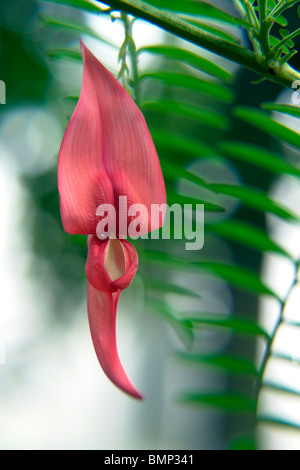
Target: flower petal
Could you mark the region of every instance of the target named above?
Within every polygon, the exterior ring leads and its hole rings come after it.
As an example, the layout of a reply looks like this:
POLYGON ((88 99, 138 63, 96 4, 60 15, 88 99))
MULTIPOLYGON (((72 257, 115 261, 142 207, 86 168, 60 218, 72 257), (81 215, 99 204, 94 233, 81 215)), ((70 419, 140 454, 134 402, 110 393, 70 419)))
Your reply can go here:
POLYGON ((91 334, 95 351, 100 364, 107 377, 118 387, 126 393, 135 398, 142 399, 141 395, 136 389, 127 376, 121 364, 117 348, 116 333, 116 323, 117 305, 121 291, 114 293, 101 292, 93 288, 89 282, 87 284, 87 297, 88 315, 91 334))
MULTIPOLYGON (((60 151, 58 166, 58 182, 61 204, 61 216, 65 230, 70 233, 91 234, 96 232, 96 208, 103 203, 114 205, 119 215, 119 196, 127 196, 127 207, 136 204, 143 204, 148 212, 148 216, 141 224, 140 231, 141 235, 161 226, 163 222, 163 214, 158 221, 151 220, 151 204, 164 204, 166 200, 165 186, 157 154, 143 115, 127 92, 113 76, 92 54, 85 46, 81 44, 84 64, 81 94, 78 103, 67 128, 60 151)), ((127 226, 131 219, 127 219, 127 223, 117 225, 118 235, 127 235, 127 226)))
POLYGON ((136 272, 138 265, 138 257, 135 249, 127 240, 112 239, 100 240, 94 235, 88 236, 88 255, 86 265, 86 275, 89 282, 95 289, 104 292, 115 292, 120 289, 122 290, 128 287, 132 281, 136 272))
POLYGON ((116 320, 118 300, 122 290, 129 286, 136 272, 138 264, 138 257, 135 249, 130 243, 125 240, 112 239, 100 240, 94 235, 88 236, 88 256, 86 266, 86 272, 88 280, 87 291, 87 299, 89 323, 94 347, 100 364, 106 374, 112 381, 116 385, 124 391, 137 398, 141 398, 141 395, 137 392, 124 371, 120 361, 117 349, 116 336, 116 320))

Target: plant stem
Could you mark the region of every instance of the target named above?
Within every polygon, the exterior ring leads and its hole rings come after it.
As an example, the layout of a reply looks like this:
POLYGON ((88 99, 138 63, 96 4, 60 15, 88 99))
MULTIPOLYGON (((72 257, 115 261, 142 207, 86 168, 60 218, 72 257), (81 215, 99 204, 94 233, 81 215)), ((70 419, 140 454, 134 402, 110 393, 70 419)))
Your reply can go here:
POLYGON ((132 24, 133 20, 130 20, 126 13, 122 12, 121 15, 121 19, 124 25, 125 32, 125 36, 124 41, 120 49, 119 56, 119 60, 121 63, 121 67, 119 72, 118 77, 122 79, 122 83, 125 88, 129 93, 133 97, 138 107, 140 104, 139 79, 137 60, 137 53, 135 44, 132 35, 132 24), (128 79, 130 74, 128 65, 127 64, 127 58, 128 54, 130 56, 132 69, 132 86, 133 90, 129 87, 128 79))
POLYGON ((298 281, 298 275, 300 263, 299 261, 295 263, 295 276, 286 296, 285 300, 281 302, 280 311, 278 319, 274 327, 273 332, 271 338, 268 342, 262 360, 259 371, 259 379, 257 384, 256 393, 256 402, 258 408, 259 395, 263 386, 263 379, 268 361, 272 353, 272 349, 276 335, 278 331, 284 320, 283 316, 285 307, 288 299, 293 289, 298 281))
POLYGON ((260 23, 261 23, 266 19, 267 15, 267 0, 258 0, 259 16, 260 23))
POLYGON ((257 60, 262 56, 262 52, 261 50, 260 43, 257 38, 258 38, 260 29, 260 25, 255 12, 251 4, 248 0, 242 0, 243 7, 243 11, 246 16, 248 23, 252 25, 254 30, 254 31, 249 30, 248 33, 250 39, 253 46, 254 51, 257 60))
POLYGON ((278 52, 281 47, 285 45, 289 40, 299 35, 300 33, 300 28, 298 28, 298 29, 294 31, 288 35, 283 38, 280 42, 273 47, 273 51, 276 53, 278 52))
POLYGON ((300 1, 298 0, 291 0, 285 1, 287 0, 281 0, 273 9, 269 14, 268 16, 269 18, 273 18, 274 20, 283 13, 286 9, 290 8, 300 1))
POLYGON ((291 87, 293 82, 300 79, 300 73, 292 68, 287 66, 282 68, 281 72, 277 74, 270 73, 267 64, 263 61, 261 62, 257 60, 253 52, 241 46, 228 42, 200 29, 175 15, 170 15, 165 11, 161 10, 139 0, 105 0, 104 3, 115 9, 125 12, 139 18, 146 20, 159 27, 184 39, 245 67, 251 70, 259 75, 283 86, 291 87))
POLYGON ((128 26, 128 49, 130 56, 131 60, 132 72, 133 85, 135 96, 135 101, 138 106, 140 106, 140 85, 139 81, 138 62, 136 46, 132 35, 132 27, 133 21, 130 21, 127 16, 128 26))
POLYGON ((259 34, 260 42, 262 49, 267 60, 267 62, 270 57, 270 56, 274 55, 272 50, 271 49, 269 40, 269 36, 270 30, 273 24, 273 22, 272 21, 268 19, 264 19, 261 23, 260 32, 259 34))
POLYGON ((248 23, 252 25, 258 32, 260 25, 255 12, 251 3, 247 0, 241 0, 242 8, 242 16, 246 15, 248 23))

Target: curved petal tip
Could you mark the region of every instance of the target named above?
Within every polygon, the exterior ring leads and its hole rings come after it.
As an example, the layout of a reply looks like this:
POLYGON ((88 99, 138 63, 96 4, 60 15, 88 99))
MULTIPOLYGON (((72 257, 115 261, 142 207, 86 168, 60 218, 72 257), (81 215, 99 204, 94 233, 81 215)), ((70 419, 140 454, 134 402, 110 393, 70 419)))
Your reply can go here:
POLYGON ((117 348, 116 335, 116 317, 117 305, 120 293, 103 292, 96 290, 88 281, 87 288, 87 300, 89 324, 94 348, 99 362, 104 372, 111 381, 120 389, 132 397, 140 400, 144 398, 136 389, 128 377, 121 364, 117 348))

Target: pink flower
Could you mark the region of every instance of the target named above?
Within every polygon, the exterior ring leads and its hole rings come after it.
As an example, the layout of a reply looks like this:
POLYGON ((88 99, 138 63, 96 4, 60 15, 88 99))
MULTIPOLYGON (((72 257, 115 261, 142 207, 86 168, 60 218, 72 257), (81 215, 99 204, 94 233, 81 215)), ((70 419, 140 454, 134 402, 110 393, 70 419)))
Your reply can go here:
POLYGON ((121 292, 130 285, 138 267, 138 258, 135 248, 125 239, 132 217, 123 211, 121 217, 117 218, 115 238, 100 239, 96 236, 99 219, 97 208, 103 204, 111 204, 119 214, 119 198, 126 196, 128 208, 134 204, 143 204, 147 209, 148 217, 140 221, 140 235, 161 226, 164 220, 151 221, 151 205, 156 204, 164 204, 166 200, 165 186, 157 154, 143 115, 129 95, 115 78, 92 54, 81 42, 84 67, 80 98, 68 125, 60 149, 58 165, 58 185, 60 196, 61 219, 65 230, 71 234, 88 234, 88 256, 86 265, 88 318, 93 342, 97 357, 104 371, 113 383, 125 392, 136 398, 142 398, 127 376, 121 364, 117 350, 116 333, 116 322, 117 306, 121 292))

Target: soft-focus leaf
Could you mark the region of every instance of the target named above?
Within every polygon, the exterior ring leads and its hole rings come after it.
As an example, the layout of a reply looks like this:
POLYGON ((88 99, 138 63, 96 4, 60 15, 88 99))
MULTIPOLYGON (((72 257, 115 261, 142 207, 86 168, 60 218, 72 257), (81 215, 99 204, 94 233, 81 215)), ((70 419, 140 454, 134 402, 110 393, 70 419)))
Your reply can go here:
POLYGON ((210 185, 204 180, 198 176, 183 168, 179 165, 171 161, 163 160, 161 163, 162 170, 164 174, 165 177, 170 178, 175 181, 179 179, 180 178, 187 180, 207 189, 210 189, 210 185))
POLYGON ((191 363, 202 365, 206 365, 221 369, 223 371, 230 374, 249 375, 253 377, 258 377, 258 372, 253 362, 248 360, 237 357, 231 356, 224 354, 204 354, 186 353, 182 352, 177 354, 179 358, 191 363))
POLYGON ((261 336, 269 340, 270 338, 267 332, 261 328, 258 324, 250 320, 234 315, 230 316, 226 316, 219 314, 215 314, 211 313, 207 314, 201 312, 198 317, 193 317, 189 316, 188 319, 193 323, 200 328, 204 327, 221 328, 227 328, 233 330, 233 334, 241 334, 247 336, 261 336))
POLYGON ((256 274, 246 269, 239 266, 230 265, 209 261, 189 261, 185 258, 180 258, 166 253, 158 252, 153 250, 149 250, 141 254, 145 262, 156 263, 160 264, 170 269, 174 269, 186 271, 195 271, 205 272, 214 275, 223 279, 231 285, 253 294, 259 295, 263 294, 272 296, 278 299, 278 296, 259 279, 256 274))
POLYGON ((300 395, 300 390, 294 389, 290 387, 284 386, 282 384, 268 381, 264 380, 263 385, 264 389, 266 389, 266 388, 293 395, 300 395))
POLYGON ((66 59, 82 63, 82 59, 80 51, 61 49, 53 49, 49 51, 48 52, 48 56, 55 59, 59 59, 66 60, 66 59))
POLYGON ((178 61, 181 63, 186 64, 207 74, 224 81, 228 82, 232 80, 232 78, 229 72, 223 68, 202 56, 186 50, 171 46, 163 45, 146 46, 138 50, 138 53, 146 52, 152 54, 161 56, 161 59, 169 59, 178 61))
POLYGON ((214 392, 205 394, 199 393, 188 393, 182 394, 179 400, 184 403, 202 406, 209 406, 227 411, 228 412, 246 412, 255 413, 256 409, 256 405, 255 401, 249 398, 242 395, 231 393, 212 393, 214 392))
MULTIPOLYGON (((74 7, 86 12, 98 14, 101 11, 103 14, 103 10, 97 2, 93 2, 88 0, 51 0, 51 3, 68 6, 74 7)), ((40 2, 45 3, 45 0, 37 0, 40 2)))
POLYGON ((54 28, 65 32, 67 31, 74 34, 78 37, 83 34, 85 34, 97 39, 106 44, 112 47, 116 47, 104 38, 97 32, 93 29, 85 24, 84 22, 80 22, 70 18, 62 17, 58 17, 44 14, 40 16, 40 20, 48 27, 54 28))
POLYGON ((294 214, 286 208, 275 202, 268 197, 263 192, 256 188, 252 187, 234 185, 224 184, 211 184, 210 188, 225 195, 231 196, 241 201, 246 205, 250 207, 254 208, 260 211, 270 213, 277 216, 289 221, 299 222, 299 217, 295 214, 294 214))
POLYGON ((262 424, 268 424, 274 426, 280 426, 286 428, 291 428, 294 430, 300 430, 300 424, 290 421, 282 419, 282 418, 271 415, 272 416, 262 415, 258 415, 257 417, 257 421, 262 424))
POLYGON ((213 149, 207 144, 201 140, 197 140, 194 138, 189 138, 182 136, 177 133, 175 135, 162 130, 156 129, 151 128, 151 134, 159 154, 161 152, 165 157, 165 154, 170 155, 173 160, 176 154, 176 162, 187 162, 196 158, 199 158, 214 154, 213 153, 213 149))
POLYGON ((275 138, 280 139, 297 148, 300 148, 300 134, 299 134, 287 127, 277 122, 268 114, 260 110, 255 109, 250 107, 236 107, 234 110, 234 115, 238 118, 243 120, 263 131, 269 134, 275 138))
POLYGON ((263 252, 268 251, 273 252, 284 255, 289 257, 285 250, 278 245, 268 237, 266 231, 249 224, 245 222, 231 219, 215 224, 209 226, 209 230, 222 236, 228 239, 236 241, 246 246, 263 252))
POLYGON ((277 112, 283 113, 298 118, 300 118, 300 107, 291 105, 275 103, 264 103, 262 106, 264 109, 277 112))
POLYGON ((184 88, 196 92, 203 93, 214 98, 218 99, 227 103, 232 101, 234 96, 231 90, 221 84, 210 81, 206 81, 200 78, 191 75, 166 72, 148 72, 141 75, 140 80, 151 79, 161 81, 165 85, 176 87, 184 88))
POLYGON ((167 195, 167 202, 170 207, 174 204, 179 204, 183 206, 186 204, 187 205, 192 205, 194 209, 197 204, 204 204, 206 213, 207 212, 214 212, 221 213, 225 211, 224 207, 220 206, 220 205, 205 201, 206 200, 195 197, 187 196, 178 193, 169 189, 168 188, 167 195))
POLYGON ((200 295, 196 292, 190 289, 188 289, 178 285, 165 282, 161 280, 155 280, 148 277, 143 280, 145 281, 144 282, 145 288, 155 292, 170 293, 191 297, 200 298, 200 295))
POLYGON ((254 438, 252 437, 237 437, 230 441, 228 445, 228 450, 256 450, 256 442, 254 438))
POLYGON ((186 103, 164 100, 148 102, 142 105, 142 111, 159 113, 161 115, 167 114, 168 116, 173 115, 178 117, 181 119, 190 119, 210 127, 218 129, 223 130, 227 129, 229 122, 226 116, 214 110, 204 108, 186 103))
POLYGON ((223 21, 232 25, 246 25, 246 22, 239 18, 229 14, 221 9, 216 7, 208 2, 206 2, 199 0, 171 0, 147 0, 147 4, 148 3, 156 7, 172 11, 177 12, 188 14, 194 14, 198 16, 201 16, 214 19, 215 20, 223 21))
MULTIPOLYGON (((295 359, 294 355, 287 352, 272 350, 272 357, 278 359, 285 361, 291 361, 291 362, 295 360, 295 359)), ((298 363, 298 358, 296 358, 296 359, 298 363)))
POLYGON ((153 311, 158 313, 164 317, 164 318, 170 325, 188 350, 192 346, 192 342, 194 338, 193 327, 192 329, 192 324, 189 320, 181 319, 176 318, 173 314, 172 309, 166 302, 155 299, 147 300, 147 305, 152 308, 153 311))
POLYGON ((248 270, 238 266, 230 265, 220 263, 204 261, 199 263, 199 269, 210 272, 223 279, 227 281, 231 285, 237 287, 250 293, 257 294, 257 295, 261 294, 274 296, 275 298, 279 297, 259 279, 256 274, 248 270))
POLYGON ((289 174, 295 176, 300 177, 300 170, 287 161, 283 159, 281 155, 258 146, 247 143, 234 141, 222 141, 219 145, 220 152, 228 157, 243 161, 246 161, 254 165, 268 170, 271 172, 278 174, 289 174))
POLYGON ((205 31, 227 42, 230 42, 236 44, 240 44, 240 39, 235 36, 226 32, 223 29, 214 27, 206 23, 204 23, 197 18, 185 18, 187 21, 196 26, 201 30, 205 31))

